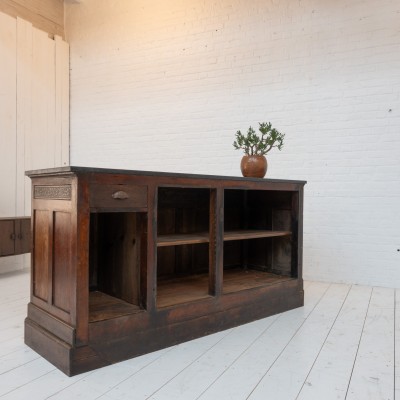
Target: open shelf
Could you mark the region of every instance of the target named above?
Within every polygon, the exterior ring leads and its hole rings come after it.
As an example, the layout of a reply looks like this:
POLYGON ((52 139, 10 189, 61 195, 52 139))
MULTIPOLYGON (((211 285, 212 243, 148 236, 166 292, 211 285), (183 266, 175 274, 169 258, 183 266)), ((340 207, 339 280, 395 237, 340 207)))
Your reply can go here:
POLYGON ((161 308, 190 302, 202 299, 211 298, 208 292, 208 273, 203 273, 205 274, 193 275, 183 277, 168 279, 161 279, 158 281, 157 298, 157 308, 161 308))
POLYGON ((141 273, 145 270, 146 260, 145 256, 147 247, 145 231, 146 214, 137 212, 120 212, 116 213, 102 212, 91 212, 90 217, 89 270, 89 322, 94 322, 109 319, 128 314, 136 313, 145 307, 143 292, 141 288, 141 273))
POLYGON ((226 294, 248 289, 275 284, 294 279, 289 276, 282 276, 271 273, 249 269, 244 269, 234 268, 232 269, 228 269, 224 271, 223 293, 226 294))
POLYGON ((224 194, 224 228, 226 232, 224 236, 223 265, 224 270, 223 277, 223 294, 259 287, 287 280, 296 279, 297 272, 293 266, 293 243, 294 237, 292 233, 293 227, 293 193, 289 191, 274 191, 231 189, 225 189, 224 194))
MULTIPOLYGON (((202 233, 184 234, 162 235, 158 236, 157 245, 158 247, 171 246, 182 245, 186 244, 209 243, 209 237, 208 233, 204 232, 202 233)), ((249 239, 272 237, 287 236, 291 235, 291 231, 283 231, 261 230, 233 230, 231 231, 224 232, 224 241, 229 241, 249 239)))
POLYGON ((209 270, 209 252, 210 188, 159 187, 158 192, 157 219, 157 308, 161 308, 176 305, 209 297, 209 286, 208 282, 209 270))
MULTIPOLYGON (((162 308, 204 299, 212 298, 206 289, 208 284, 209 275, 205 273, 196 275, 172 279, 166 279, 158 281, 157 308, 162 308)), ((289 276, 282 276, 271 273, 249 269, 245 270, 240 268, 231 268, 224 271, 224 277, 223 294, 233 293, 238 291, 272 285, 294 279, 289 276)))
POLYGON ((143 311, 139 306, 132 304, 126 302, 117 298, 98 291, 93 291, 89 293, 89 322, 95 322, 137 313, 143 311))

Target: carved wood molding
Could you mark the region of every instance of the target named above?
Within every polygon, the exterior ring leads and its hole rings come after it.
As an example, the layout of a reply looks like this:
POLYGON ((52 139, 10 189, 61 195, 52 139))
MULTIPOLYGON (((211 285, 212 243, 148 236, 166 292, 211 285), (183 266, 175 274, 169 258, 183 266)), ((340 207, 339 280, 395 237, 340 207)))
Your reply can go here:
POLYGON ((53 186, 40 186, 36 185, 38 186, 34 186, 34 199, 44 199, 65 200, 71 200, 71 185, 53 186))

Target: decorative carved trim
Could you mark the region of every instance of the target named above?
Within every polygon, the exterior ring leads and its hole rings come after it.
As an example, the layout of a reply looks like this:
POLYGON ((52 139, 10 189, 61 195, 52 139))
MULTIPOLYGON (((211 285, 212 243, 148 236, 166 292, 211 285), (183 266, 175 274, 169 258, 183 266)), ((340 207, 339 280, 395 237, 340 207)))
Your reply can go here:
POLYGON ((61 186, 34 186, 34 199, 43 199, 66 200, 71 200, 71 185, 65 185, 61 186))

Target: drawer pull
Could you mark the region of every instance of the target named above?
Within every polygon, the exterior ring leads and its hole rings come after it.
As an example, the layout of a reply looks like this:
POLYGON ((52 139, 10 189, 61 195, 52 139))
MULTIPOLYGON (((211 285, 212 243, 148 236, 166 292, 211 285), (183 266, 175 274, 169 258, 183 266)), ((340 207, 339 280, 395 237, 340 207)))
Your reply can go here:
POLYGON ((122 191, 117 191, 112 194, 112 198, 118 200, 124 200, 129 198, 128 194, 126 192, 122 191))

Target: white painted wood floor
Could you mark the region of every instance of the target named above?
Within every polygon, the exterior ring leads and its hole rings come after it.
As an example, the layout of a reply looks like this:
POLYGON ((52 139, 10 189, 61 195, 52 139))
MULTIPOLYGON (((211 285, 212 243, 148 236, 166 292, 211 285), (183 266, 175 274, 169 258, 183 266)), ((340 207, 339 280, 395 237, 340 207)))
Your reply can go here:
POLYGON ((0 399, 99 399, 110 400, 131 399, 174 400, 181 399, 222 400, 226 399, 299 400, 328 400, 332 399, 365 400, 392 400, 400 396, 399 354, 395 351, 400 343, 400 290, 311 282, 305 284, 305 306, 301 308, 123 362, 71 378, 67 377, 23 343, 23 324, 29 292, 29 273, 25 272, 0 276, 0 399))

